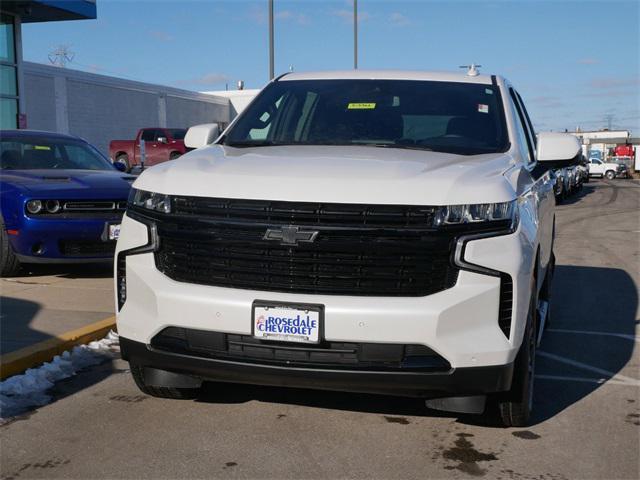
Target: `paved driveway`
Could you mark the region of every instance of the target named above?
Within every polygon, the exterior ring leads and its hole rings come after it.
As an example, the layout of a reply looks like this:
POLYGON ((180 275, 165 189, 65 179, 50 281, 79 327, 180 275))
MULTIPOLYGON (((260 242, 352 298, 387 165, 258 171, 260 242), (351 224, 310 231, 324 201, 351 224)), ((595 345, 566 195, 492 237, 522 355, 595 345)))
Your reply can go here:
POLYGON ((114 307, 112 273, 110 265, 77 265, 73 266, 35 266, 28 268, 20 277, 0 279, 0 351, 4 354, 53 337, 57 335, 101 320, 113 315, 114 307))

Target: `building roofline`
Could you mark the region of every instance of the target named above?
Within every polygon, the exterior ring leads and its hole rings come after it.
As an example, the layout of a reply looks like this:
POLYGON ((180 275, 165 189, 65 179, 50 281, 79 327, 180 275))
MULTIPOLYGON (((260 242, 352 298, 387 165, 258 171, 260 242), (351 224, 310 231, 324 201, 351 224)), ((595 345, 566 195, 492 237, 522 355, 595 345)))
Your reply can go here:
POLYGON ((213 95, 205 94, 199 92, 132 80, 77 70, 68 68, 64 68, 31 62, 23 62, 23 72, 30 74, 53 77, 58 76, 62 76, 74 81, 84 82, 128 90, 132 90, 169 96, 178 98, 196 100, 223 105, 228 105, 228 99, 223 97, 217 97, 213 95))

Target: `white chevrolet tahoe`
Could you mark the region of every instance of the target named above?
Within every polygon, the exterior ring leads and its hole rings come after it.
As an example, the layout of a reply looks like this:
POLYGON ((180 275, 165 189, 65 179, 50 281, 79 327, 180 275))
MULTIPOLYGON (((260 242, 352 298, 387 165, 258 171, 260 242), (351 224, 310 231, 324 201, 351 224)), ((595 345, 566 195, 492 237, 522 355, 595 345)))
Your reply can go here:
POLYGON ((129 361, 134 380, 143 392, 159 397, 186 398, 196 395, 204 380, 376 393, 426 398, 428 407, 467 413, 495 412, 505 425, 524 426, 531 413, 536 345, 544 324, 553 269, 554 207, 553 170, 578 160, 581 147, 575 137, 552 133, 536 135, 519 94, 505 79, 495 76, 415 72, 359 70, 310 74, 290 73, 271 82, 218 138, 216 124, 192 127, 184 143, 196 149, 179 159, 147 169, 134 184, 117 246, 115 272, 117 321, 123 359, 129 361))

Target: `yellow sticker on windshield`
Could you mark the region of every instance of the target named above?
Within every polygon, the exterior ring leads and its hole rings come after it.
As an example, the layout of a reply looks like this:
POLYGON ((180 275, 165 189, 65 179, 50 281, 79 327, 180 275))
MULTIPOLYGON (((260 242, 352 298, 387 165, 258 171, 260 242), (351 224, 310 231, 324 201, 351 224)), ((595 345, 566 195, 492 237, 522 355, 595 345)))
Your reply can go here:
POLYGON ((34 148, 36 150, 51 150, 51 147, 49 146, 45 146, 35 145, 34 148))
POLYGON ((376 107, 376 103, 349 103, 347 108, 350 109, 375 109, 376 107))

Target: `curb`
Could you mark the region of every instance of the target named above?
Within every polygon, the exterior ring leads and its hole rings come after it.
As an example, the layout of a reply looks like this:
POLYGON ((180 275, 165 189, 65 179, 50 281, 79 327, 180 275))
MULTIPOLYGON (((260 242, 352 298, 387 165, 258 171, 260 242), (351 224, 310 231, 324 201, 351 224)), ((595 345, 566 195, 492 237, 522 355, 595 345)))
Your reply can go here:
POLYGON ((103 338, 111 330, 115 330, 116 326, 115 319, 115 315, 83 327, 63 333, 58 336, 0 356, 0 380, 21 373, 30 368, 51 360, 55 356, 77 345, 83 344, 103 338))

